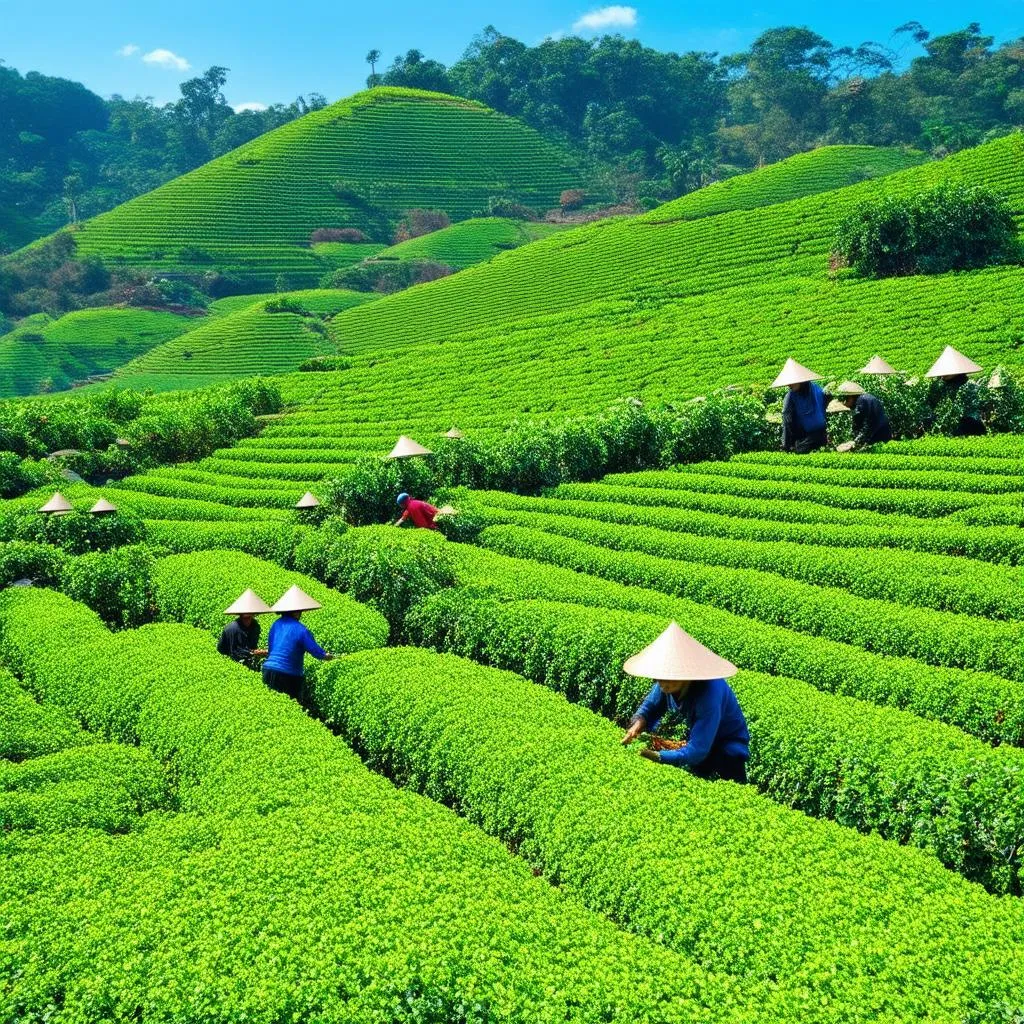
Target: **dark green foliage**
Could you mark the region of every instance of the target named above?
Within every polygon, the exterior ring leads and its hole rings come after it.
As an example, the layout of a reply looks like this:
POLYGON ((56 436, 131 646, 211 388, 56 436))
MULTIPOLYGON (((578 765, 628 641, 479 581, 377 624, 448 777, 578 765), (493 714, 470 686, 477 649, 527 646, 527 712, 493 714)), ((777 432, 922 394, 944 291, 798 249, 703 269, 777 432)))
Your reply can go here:
POLYGON ((351 360, 342 356, 328 356, 316 356, 306 360, 296 368, 301 372, 331 372, 349 369, 352 364, 351 360))
POLYGON ((153 619, 155 613, 153 575, 155 559, 151 550, 144 545, 132 545, 80 556, 66 561, 61 573, 60 589, 73 599, 90 607, 111 627, 136 627, 153 619))
POLYGON ((378 292, 389 294, 419 284, 439 279, 453 273, 453 268, 431 260, 380 260, 370 259, 357 265, 334 272, 323 279, 320 287, 348 289, 363 292, 378 292))
POLYGON ((19 579, 30 578, 36 585, 49 586, 57 583, 67 558, 66 553, 60 548, 52 545, 29 541, 17 541, 0 542, 0 589, 19 579))
POLYGON ((1014 260, 1019 255, 1014 218, 1007 202, 987 188, 956 183, 944 183, 929 190, 901 197, 889 196, 857 206, 837 227, 834 239, 835 253, 861 276, 878 278, 923 273, 943 273, 955 270, 968 270, 1014 260))
POLYGON ((0 498, 13 497, 51 482, 55 484, 62 479, 59 469, 51 462, 43 462, 23 459, 13 452, 0 451, 0 498))
POLYGON ((28 541, 43 545, 51 545, 75 556, 140 542, 145 536, 145 527, 141 518, 129 512, 120 511, 115 514, 94 515, 79 509, 63 515, 44 515, 34 511, 13 511, 5 514, 0 510, 0 540, 17 541, 28 541))
POLYGON ((347 521, 357 526, 396 520, 401 511, 395 503, 398 493, 405 492, 417 497, 427 497, 439 484, 437 476, 429 462, 422 458, 386 460, 367 456, 355 464, 343 477, 330 481, 321 488, 323 502, 333 511, 344 514, 347 521))
POLYGON ((434 532, 425 530, 400 530, 387 525, 352 530, 342 533, 321 531, 316 541, 311 537, 296 553, 296 569, 316 576, 327 583, 378 609, 389 622, 393 640, 403 636, 405 615, 417 601, 454 584, 454 574, 445 539, 434 532))

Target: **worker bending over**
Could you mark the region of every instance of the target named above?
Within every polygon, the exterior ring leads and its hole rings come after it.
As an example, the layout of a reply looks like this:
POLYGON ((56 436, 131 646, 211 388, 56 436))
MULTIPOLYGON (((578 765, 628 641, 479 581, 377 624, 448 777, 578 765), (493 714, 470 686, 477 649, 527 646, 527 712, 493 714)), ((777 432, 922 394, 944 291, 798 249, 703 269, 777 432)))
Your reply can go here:
POLYGON ((393 525, 397 526, 406 521, 411 521, 414 527, 434 530, 439 528, 434 518, 438 515, 438 509, 426 502, 412 498, 408 493, 403 492, 398 495, 396 503, 402 510, 400 517, 393 525))
POLYGON ((623 670, 631 675, 655 679, 653 687, 634 715, 621 742, 630 746, 644 731, 653 732, 666 715, 681 715, 688 724, 689 734, 685 744, 655 739, 655 748, 641 750, 642 756, 654 761, 684 767, 704 779, 714 777, 746 784, 746 763, 749 758, 749 731, 735 694, 724 678, 736 674, 737 668, 701 644, 672 622, 652 644, 625 662, 623 670))
POLYGON ((866 391, 854 381, 843 381, 836 390, 837 399, 853 412, 853 448, 861 448, 874 444, 892 440, 892 431, 882 401, 866 391))
POLYGON ((783 403, 781 443, 781 450, 798 454, 806 454, 821 448, 827 443, 826 416, 827 397, 815 381, 820 380, 820 376, 789 358, 771 387, 788 387, 783 403))
POLYGON ((217 646, 218 652, 248 667, 256 669, 256 659, 267 656, 268 651, 259 647, 261 628, 255 616, 259 614, 270 613, 272 609, 249 588, 223 613, 238 616, 234 620, 226 625, 222 631, 217 646))

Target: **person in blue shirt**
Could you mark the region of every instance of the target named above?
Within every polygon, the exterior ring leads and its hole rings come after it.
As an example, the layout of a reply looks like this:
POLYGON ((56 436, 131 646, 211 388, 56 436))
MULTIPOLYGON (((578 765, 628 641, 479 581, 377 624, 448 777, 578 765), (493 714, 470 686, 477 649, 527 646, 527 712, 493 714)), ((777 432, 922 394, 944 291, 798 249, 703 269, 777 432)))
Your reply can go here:
POLYGON ((771 387, 787 387, 788 391, 783 401, 781 443, 782 450, 799 454, 807 454, 821 448, 827 443, 826 410, 829 398, 815 381, 820 380, 820 376, 789 358, 771 387))
POLYGON ((271 626, 268 637, 268 654, 262 668, 262 677, 267 686, 302 702, 306 697, 305 686, 304 659, 306 652, 321 660, 332 660, 333 656, 320 647, 310 631, 300 620, 302 611, 318 609, 321 605, 294 585, 271 608, 281 616, 271 626))
POLYGON ((642 756, 657 762, 686 768, 699 777, 747 783, 746 764, 749 758, 749 731, 737 698, 725 679, 738 671, 736 667, 700 644, 673 622, 652 644, 626 662, 622 668, 630 674, 657 680, 635 713, 622 740, 624 745, 630 745, 644 732, 653 732, 667 716, 681 715, 689 727, 688 739, 682 743, 656 739, 652 747, 641 751, 642 756))

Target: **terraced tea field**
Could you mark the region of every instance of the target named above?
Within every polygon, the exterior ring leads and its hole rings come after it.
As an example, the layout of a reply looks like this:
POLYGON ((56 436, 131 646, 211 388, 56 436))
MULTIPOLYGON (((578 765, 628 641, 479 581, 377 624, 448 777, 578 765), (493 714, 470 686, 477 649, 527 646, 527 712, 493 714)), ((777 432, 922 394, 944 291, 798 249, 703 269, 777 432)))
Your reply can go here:
POLYGON ((215 268, 257 290, 275 288, 278 277, 287 278, 287 288, 314 287, 326 272, 364 259, 390 240, 391 226, 410 208, 442 209, 454 220, 464 220, 486 210, 490 196, 503 196, 541 210, 554 206, 562 189, 578 186, 580 178, 570 159, 519 122, 462 99, 404 89, 377 88, 313 112, 109 212, 85 222, 75 234, 77 253, 99 256, 110 262, 163 270, 203 272, 215 268), (368 235, 368 243, 311 247, 309 240, 315 229, 353 227, 368 235))

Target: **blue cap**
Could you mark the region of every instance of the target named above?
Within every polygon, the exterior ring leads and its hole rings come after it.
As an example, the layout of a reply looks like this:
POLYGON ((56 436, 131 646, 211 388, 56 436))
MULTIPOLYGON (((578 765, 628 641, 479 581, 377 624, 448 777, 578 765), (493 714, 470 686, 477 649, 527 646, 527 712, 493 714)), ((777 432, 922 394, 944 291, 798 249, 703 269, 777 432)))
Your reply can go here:
POLYGON ((405 492, 401 492, 398 496, 396 500, 396 504, 400 506, 410 498, 409 494, 405 492))

